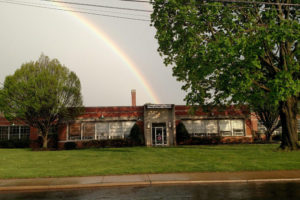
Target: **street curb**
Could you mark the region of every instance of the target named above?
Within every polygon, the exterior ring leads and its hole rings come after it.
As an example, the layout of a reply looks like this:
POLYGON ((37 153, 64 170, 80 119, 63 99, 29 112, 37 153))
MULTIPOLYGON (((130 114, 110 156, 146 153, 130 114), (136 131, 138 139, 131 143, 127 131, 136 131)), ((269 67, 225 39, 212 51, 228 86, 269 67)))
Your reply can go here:
POLYGON ((201 184, 234 183, 247 183, 270 182, 279 182, 296 181, 300 181, 300 178, 284 178, 282 179, 259 179, 237 180, 213 180, 179 181, 150 181, 152 180, 141 182, 125 182, 111 183, 89 184, 79 184, 59 185, 37 186, 14 186, 0 187, 0 192, 17 191, 38 191, 59 190, 78 189, 97 188, 106 187, 110 187, 133 186, 140 186, 163 185, 168 185, 191 184, 201 184))

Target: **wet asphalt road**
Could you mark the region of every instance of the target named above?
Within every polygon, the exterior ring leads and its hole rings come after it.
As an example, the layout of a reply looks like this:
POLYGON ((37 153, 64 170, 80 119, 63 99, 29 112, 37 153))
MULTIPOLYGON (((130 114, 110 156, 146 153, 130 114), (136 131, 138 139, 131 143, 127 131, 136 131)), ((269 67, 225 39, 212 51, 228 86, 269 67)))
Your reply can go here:
POLYGON ((207 184, 199 184, 195 185, 191 184, 187 185, 160 185, 140 187, 113 187, 90 189, 71 190, 27 192, 0 192, 0 200, 85 200, 130 199, 130 200, 137 199, 152 199, 156 200, 165 199, 177 200, 182 199, 209 200, 254 200, 300 200, 300 182, 270 182, 268 183, 229 183, 207 184))

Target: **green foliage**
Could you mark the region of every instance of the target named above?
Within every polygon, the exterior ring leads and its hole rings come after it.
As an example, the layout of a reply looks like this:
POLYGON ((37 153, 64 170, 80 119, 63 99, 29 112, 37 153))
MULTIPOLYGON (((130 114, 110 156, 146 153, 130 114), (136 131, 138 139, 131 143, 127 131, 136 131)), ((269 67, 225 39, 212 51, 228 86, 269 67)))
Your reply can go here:
POLYGON ((157 30, 156 37, 159 43, 159 51, 164 57, 165 64, 173 66, 173 75, 186 84, 182 88, 188 92, 186 99, 188 104, 197 104, 244 103, 263 102, 267 95, 275 104, 292 96, 299 96, 300 88, 300 67, 299 63, 300 55, 298 40, 300 35, 299 14, 298 7, 283 6, 279 11, 277 6, 258 4, 250 4, 239 8, 245 4, 233 3, 210 2, 189 0, 155 0, 153 4, 154 11, 152 15, 152 23, 157 30), (280 11, 288 13, 280 17, 280 11))
POLYGON ((145 143, 144 135, 140 128, 137 124, 133 124, 135 125, 133 126, 130 132, 129 139, 133 141, 136 145, 144 145, 145 143))
POLYGON ((177 144, 180 144, 189 139, 190 139, 190 136, 183 123, 181 121, 176 127, 176 140, 177 144))
MULTIPOLYGON (((221 141, 222 137, 220 136, 203 136, 199 137, 191 137, 190 139, 186 140, 181 144, 185 145, 213 145, 220 144, 223 142, 221 141)), ((227 143, 231 143, 233 142, 229 142, 227 143)), ((238 143, 240 144, 243 142, 238 143)))
MULTIPOLYGON (((174 76, 180 81, 184 83, 182 89, 188 92, 185 99, 188 105, 213 106, 223 104, 247 104, 254 107, 268 103, 279 106, 280 116, 283 122, 283 146, 289 146, 293 149, 298 148, 295 142, 296 136, 296 128, 294 122, 296 118, 295 104, 300 97, 300 66, 299 62, 300 56, 299 42, 300 34, 300 15, 298 6, 286 6, 279 3, 275 5, 257 2, 245 5, 241 2, 225 2, 182 0, 156 0, 152 2, 154 11, 151 16, 153 26, 157 29, 156 38, 159 44, 158 52, 163 56, 165 64, 172 66, 174 76)), ((290 3, 297 3, 297 0, 291 0, 290 3)))
POLYGON ((130 147, 136 145, 136 142, 131 140, 125 139, 110 139, 106 140, 94 140, 84 141, 82 144, 83 148, 99 148, 116 147, 130 147))
POLYGON ((16 70, 14 74, 6 77, 3 87, 0 91, 0 109, 8 120, 20 120, 31 126, 39 129, 42 136, 45 141, 43 147, 47 149, 47 137, 51 127, 60 121, 66 119, 72 119, 80 113, 82 109, 81 85, 79 80, 75 73, 70 71, 55 59, 51 60, 42 54, 37 62, 29 62, 22 65, 20 69, 16 70))

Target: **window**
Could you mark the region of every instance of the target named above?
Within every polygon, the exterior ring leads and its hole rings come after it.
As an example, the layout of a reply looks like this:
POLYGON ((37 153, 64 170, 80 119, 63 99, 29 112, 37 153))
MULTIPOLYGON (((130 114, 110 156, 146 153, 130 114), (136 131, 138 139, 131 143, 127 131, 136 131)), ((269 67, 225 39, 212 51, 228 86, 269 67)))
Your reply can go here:
POLYGON ((218 133, 218 121, 216 120, 193 120, 195 121, 190 120, 182 121, 183 125, 184 124, 186 129, 190 135, 197 136, 202 136, 211 135, 209 136, 217 135, 218 133))
POLYGON ((206 123, 206 132, 207 134, 212 136, 213 135, 217 135, 218 133, 218 121, 216 120, 207 120, 206 123))
POLYGON ((79 123, 73 123, 75 124, 71 124, 69 127, 69 140, 80 140, 81 138, 81 124, 79 123))
POLYGON ((231 120, 219 120, 219 123, 220 135, 225 136, 230 136, 232 135, 232 131, 231 120))
POLYGON ((130 132, 132 128, 135 123, 134 121, 127 121, 123 122, 102 122, 96 123, 95 127, 96 135, 96 139, 100 140, 107 139, 122 139, 129 136, 130 132))
POLYGON ((1 127, 0 128, 0 140, 8 140, 8 126, 3 126, 1 127))
POLYGON ((182 121, 182 122, 184 125, 186 129, 189 134, 193 134, 194 133, 193 126, 193 121, 191 120, 184 120, 186 121, 182 121))
POLYGON ((10 138, 9 136, 10 140, 15 140, 20 139, 19 136, 19 128, 20 130, 19 126, 11 126, 10 129, 10 138))
POLYGON ((193 132, 194 136, 205 136, 206 134, 206 121, 204 120, 196 120, 195 122, 194 120, 193 127, 193 132))
POLYGON ((109 137, 109 123, 102 122, 104 123, 96 123, 96 139, 100 140, 104 139, 108 139, 109 137))
POLYGON ((83 135, 82 139, 94 139, 95 137, 95 123, 86 123, 84 124, 83 125, 83 135))
POLYGON ((220 120, 193 120, 195 121, 189 120, 185 120, 181 122, 185 125, 185 126, 189 134, 193 136, 214 136, 218 135, 225 136, 243 136, 245 135, 244 128, 244 121, 239 119, 235 120, 227 119, 224 119, 220 120))
POLYGON ((112 139, 117 139, 124 138, 122 127, 122 122, 113 122, 109 123, 109 138, 112 139))
POLYGON ((131 130, 135 123, 136 122, 130 121, 126 121, 128 122, 122 122, 123 124, 122 125, 123 129, 124 137, 128 137, 130 134, 131 130))
POLYGON ((0 140, 24 140, 29 139, 30 135, 30 127, 26 126, 1 126, 0 129, 0 140))
POLYGON ((231 120, 232 124, 233 134, 233 136, 244 136, 244 131, 243 120, 231 120))
POLYGON ((29 139, 30 133, 30 127, 26 126, 21 126, 20 129, 20 139, 29 139))

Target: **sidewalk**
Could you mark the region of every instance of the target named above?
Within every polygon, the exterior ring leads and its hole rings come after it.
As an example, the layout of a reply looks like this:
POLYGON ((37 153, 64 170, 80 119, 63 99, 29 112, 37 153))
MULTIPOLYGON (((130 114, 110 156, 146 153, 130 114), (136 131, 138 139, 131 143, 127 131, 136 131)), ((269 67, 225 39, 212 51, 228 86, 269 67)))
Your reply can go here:
POLYGON ((184 173, 154 174, 123 175, 102 176, 80 177, 50 178, 22 179, 0 179, 0 191, 14 191, 37 190, 51 190, 66 189, 89 188, 100 187, 123 186, 136 186, 147 185, 170 184, 201 184, 235 182, 245 183, 250 182, 259 182, 282 181, 300 181, 300 170, 292 170, 290 171, 264 171, 242 172, 230 172, 184 173))

